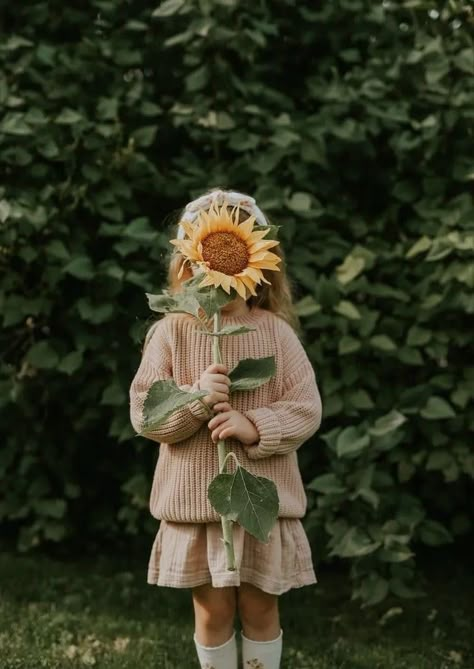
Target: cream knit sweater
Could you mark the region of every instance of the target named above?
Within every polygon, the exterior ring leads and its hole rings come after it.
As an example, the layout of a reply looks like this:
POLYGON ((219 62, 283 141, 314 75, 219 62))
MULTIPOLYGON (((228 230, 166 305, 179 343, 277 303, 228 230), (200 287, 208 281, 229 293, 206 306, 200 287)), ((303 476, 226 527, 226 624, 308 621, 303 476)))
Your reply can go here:
MULTIPOLYGON (((221 338, 222 359, 229 371, 242 359, 275 356, 277 374, 256 390, 231 392, 230 401, 233 408, 241 412, 254 423, 259 433, 259 442, 246 448, 236 439, 226 439, 227 446, 235 452, 240 463, 253 474, 273 479, 277 487, 280 501, 279 517, 295 518, 304 517, 307 501, 298 465, 296 450, 321 426, 322 404, 313 368, 295 332, 283 319, 264 309, 253 307, 246 315, 233 317, 222 315, 222 325, 239 324, 255 327, 256 331, 221 338)), ((217 445, 212 441, 207 423, 214 413, 202 401, 196 400, 191 404, 174 412, 160 428, 142 435, 161 444, 154 474, 149 504, 150 512, 155 518, 178 522, 207 522, 221 520, 207 499, 207 486, 218 473, 217 445)), ((137 432, 141 432, 143 404, 147 391, 154 381, 171 378, 183 389, 197 389, 197 382, 204 370, 213 363, 211 338, 202 333, 194 318, 185 314, 170 314, 157 321, 149 334, 139 367, 130 386, 130 416, 132 425, 137 432)), ((229 471, 235 469, 234 461, 229 459, 229 471)))

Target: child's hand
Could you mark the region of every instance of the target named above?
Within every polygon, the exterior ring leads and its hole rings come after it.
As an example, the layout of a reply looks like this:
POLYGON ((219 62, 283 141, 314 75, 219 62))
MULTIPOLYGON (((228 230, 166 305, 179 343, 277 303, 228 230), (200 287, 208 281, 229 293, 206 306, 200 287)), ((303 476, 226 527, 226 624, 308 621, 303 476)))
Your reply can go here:
POLYGON ((214 410, 220 412, 208 422, 208 426, 211 431, 211 437, 214 442, 231 437, 235 438, 245 445, 250 445, 259 441, 259 434, 254 424, 241 413, 237 410, 233 410, 228 402, 219 402, 214 405, 214 410))
POLYGON ((227 374, 227 368, 222 364, 211 364, 203 373, 199 380, 199 389, 209 391, 208 395, 204 396, 203 401, 212 408, 219 402, 228 402, 229 398, 229 387, 231 382, 227 374))

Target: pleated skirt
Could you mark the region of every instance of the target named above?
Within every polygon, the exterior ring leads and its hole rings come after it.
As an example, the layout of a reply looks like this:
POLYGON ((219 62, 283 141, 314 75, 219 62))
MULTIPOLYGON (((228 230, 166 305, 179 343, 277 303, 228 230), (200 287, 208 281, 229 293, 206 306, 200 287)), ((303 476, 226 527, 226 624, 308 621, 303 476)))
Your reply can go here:
POLYGON ((152 547, 148 565, 147 584, 181 588, 190 588, 209 583, 215 587, 238 586, 243 582, 250 583, 267 593, 279 595, 293 588, 317 583, 312 561, 311 548, 301 520, 292 518, 279 518, 272 531, 268 543, 261 542, 250 535, 239 524, 233 524, 234 547, 236 571, 227 571, 221 522, 201 523, 179 523, 162 520, 152 547))

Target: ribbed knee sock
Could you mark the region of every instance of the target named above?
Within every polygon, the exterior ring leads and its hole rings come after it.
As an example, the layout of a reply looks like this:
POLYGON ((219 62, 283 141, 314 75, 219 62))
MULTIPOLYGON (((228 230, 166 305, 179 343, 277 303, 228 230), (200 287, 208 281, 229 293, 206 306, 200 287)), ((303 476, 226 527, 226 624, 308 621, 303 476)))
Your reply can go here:
POLYGON ((228 641, 221 645, 214 647, 203 646, 198 643, 196 637, 194 633, 194 640, 198 657, 200 663, 201 669, 237 669, 237 652, 236 635, 234 630, 232 635, 228 641))
POLYGON ((242 656, 244 669, 279 669, 282 651, 282 639, 283 633, 280 629, 280 634, 276 639, 268 641, 256 641, 246 638, 242 632, 242 656))

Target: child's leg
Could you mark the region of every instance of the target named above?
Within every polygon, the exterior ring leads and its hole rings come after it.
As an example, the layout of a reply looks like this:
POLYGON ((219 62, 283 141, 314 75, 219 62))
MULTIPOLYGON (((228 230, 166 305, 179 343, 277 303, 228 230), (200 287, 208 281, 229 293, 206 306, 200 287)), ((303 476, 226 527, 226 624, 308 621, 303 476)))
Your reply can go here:
POLYGON ((242 583, 238 590, 238 604, 239 614, 242 625, 242 643, 243 665, 244 669, 256 668, 279 669, 282 650, 282 631, 280 625, 278 602, 278 596, 269 594, 248 583, 242 583))
POLYGON ((194 639, 198 656, 203 669, 237 669, 237 650, 234 627, 234 621, 236 610, 236 593, 234 587, 227 587, 215 588, 208 584, 196 587, 192 591, 195 616, 195 630, 194 639))

